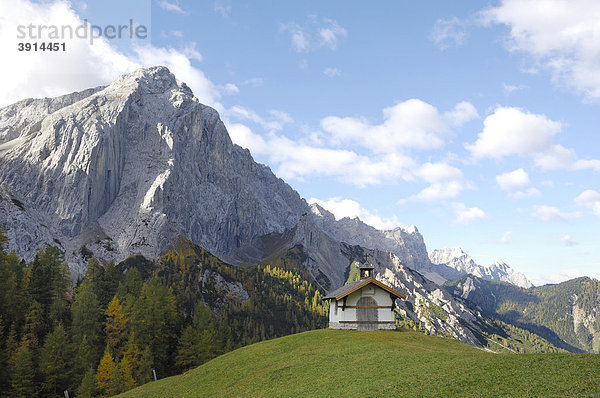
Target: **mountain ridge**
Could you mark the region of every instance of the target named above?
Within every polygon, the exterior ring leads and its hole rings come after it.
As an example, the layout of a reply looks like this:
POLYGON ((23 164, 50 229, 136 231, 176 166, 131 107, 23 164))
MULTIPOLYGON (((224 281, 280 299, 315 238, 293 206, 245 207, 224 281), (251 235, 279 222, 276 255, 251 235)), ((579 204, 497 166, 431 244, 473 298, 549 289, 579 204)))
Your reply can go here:
POLYGON ((508 264, 498 261, 493 263, 489 266, 482 266, 477 264, 470 255, 465 252, 460 248, 445 248, 433 250, 429 255, 430 260, 435 264, 448 266, 460 272, 472 275, 494 281, 502 281, 510 283, 523 288, 529 288, 534 286, 528 278, 523 274, 511 268, 508 264))
MULTIPOLYGON (((47 226, 54 238, 65 244, 69 263, 77 263, 80 272, 84 265, 77 254, 84 245, 94 253, 117 261, 136 251, 154 257, 180 234, 225 257, 231 249, 262 234, 293 227, 308 208, 304 200, 282 180, 276 177, 268 167, 254 162, 249 152, 232 143, 224 126, 215 110, 199 103, 185 83, 179 82, 165 67, 152 67, 124 75, 108 86, 57 98, 41 119, 22 118, 22 123, 16 123, 17 115, 33 112, 28 106, 49 100, 22 101, 0 110, 0 115, 10 115, 0 121, 3 146, 12 148, 2 153, 0 168, 0 186, 27 207, 32 207, 46 216, 37 223, 47 226), (202 206, 212 201, 217 206, 202 206)), ((32 256, 30 247, 22 248, 12 239, 10 248, 32 256)))

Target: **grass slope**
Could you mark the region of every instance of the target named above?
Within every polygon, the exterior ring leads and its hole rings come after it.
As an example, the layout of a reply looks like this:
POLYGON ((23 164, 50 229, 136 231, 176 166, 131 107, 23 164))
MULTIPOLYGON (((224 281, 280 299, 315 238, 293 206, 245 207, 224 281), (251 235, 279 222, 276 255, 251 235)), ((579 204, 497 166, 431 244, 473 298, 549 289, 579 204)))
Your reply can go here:
POLYGON ((147 384, 121 395, 125 397, 276 396, 304 397, 311 396, 557 396, 600 396, 600 357, 590 354, 491 354, 450 339, 428 336, 412 331, 392 331, 360 332, 323 329, 301 333, 258 343, 230 352, 186 373, 147 384))

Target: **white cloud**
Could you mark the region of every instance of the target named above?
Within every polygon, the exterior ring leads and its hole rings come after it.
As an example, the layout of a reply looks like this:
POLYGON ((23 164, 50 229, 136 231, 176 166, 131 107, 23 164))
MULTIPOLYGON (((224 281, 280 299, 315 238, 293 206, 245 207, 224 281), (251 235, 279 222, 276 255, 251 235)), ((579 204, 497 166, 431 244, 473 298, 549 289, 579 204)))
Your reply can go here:
POLYGON ((312 51, 317 48, 326 47, 332 50, 336 50, 339 39, 347 36, 347 30, 339 25, 336 21, 327 18, 323 19, 312 16, 307 24, 303 25, 293 22, 284 23, 280 24, 280 31, 289 33, 292 47, 295 51, 299 53, 312 51))
POLYGON ((236 85, 231 83, 228 83, 220 87, 222 93, 229 95, 239 94, 239 89, 236 85))
POLYGON ((308 41, 303 32, 301 31, 296 31, 292 33, 292 46, 296 52, 302 52, 307 50, 308 48, 308 41))
POLYGON ((283 111, 275 109, 273 109, 268 111, 269 115, 270 115, 279 121, 282 125, 285 124, 293 123, 293 118, 287 113, 283 111))
POLYGON ((3 62, 0 77, 0 106, 28 97, 56 96, 83 89, 109 83, 121 74, 130 72, 140 67, 159 65, 167 66, 178 78, 186 82, 202 102, 215 107, 220 96, 219 90, 201 71, 192 65, 191 60, 200 61, 202 56, 191 46, 180 50, 170 48, 159 48, 133 41, 130 55, 117 51, 105 38, 96 38, 91 45, 88 39, 65 39, 68 51, 60 52, 40 52, 18 53, 13 38, 18 24, 81 26, 83 22, 67 2, 45 3, 36 3, 25 0, 17 0, 9 4, 0 1, 0 52, 10 58, 12 62, 3 62), (10 20, 3 17, 10 14, 10 20))
POLYGON ((487 157, 500 158, 511 155, 523 155, 531 153, 539 153, 545 151, 550 146, 551 138, 563 128, 561 123, 549 119, 544 115, 531 114, 517 108, 505 107, 498 107, 495 112, 484 120, 484 127, 475 144, 465 146, 475 158, 487 157))
POLYGON ((513 240, 512 232, 510 231, 505 231, 507 232, 503 232, 498 240, 499 243, 507 244, 512 242, 513 240))
POLYGON ((245 80, 241 83, 243 86, 258 87, 262 86, 264 83, 264 79, 260 77, 253 77, 245 80))
POLYGON ((585 190, 573 200, 577 206, 584 207, 590 209, 593 214, 600 216, 600 193, 594 190, 585 190))
POLYGON ((525 85, 512 85, 503 83, 503 89, 505 94, 508 95, 509 95, 517 91, 523 90, 524 89, 528 87, 525 85))
POLYGON ((481 220, 485 219, 489 217, 483 210, 477 207, 468 207, 463 203, 457 202, 453 202, 452 207, 456 216, 455 221, 456 223, 465 224, 469 224, 472 222, 481 220))
POLYGON ((330 116, 321 120, 321 126, 324 131, 330 134, 332 141, 339 143, 347 143, 352 142, 357 143, 377 153, 396 152, 399 148, 436 149, 444 146, 444 137, 449 134, 449 129, 444 119, 435 107, 418 99, 410 99, 383 110, 384 122, 378 125, 373 125, 363 118, 330 116))
POLYGON ((264 118, 251 109, 236 105, 229 108, 222 109, 221 114, 222 118, 226 121, 232 120, 245 121, 250 121, 260 126, 268 131, 273 130, 277 131, 282 130, 284 125, 293 122, 293 119, 285 112, 277 110, 271 110, 268 112, 269 116, 269 120, 264 118))
MULTIPOLYGON (((461 194, 464 189, 470 187, 469 183, 465 181, 462 171, 457 168, 444 163, 433 163, 427 162, 415 170, 414 174, 422 179, 430 185, 425 188, 415 195, 411 196, 408 200, 417 201, 432 201, 456 198, 461 194)), ((401 204, 407 200, 401 200, 401 204)))
POLYGON ((549 221, 566 221, 577 218, 581 217, 581 212, 575 212, 569 213, 561 212, 557 207, 545 205, 537 205, 533 207, 532 216, 546 222, 549 221))
POLYGON ((342 27, 335 21, 327 19, 326 21, 328 25, 318 30, 321 42, 321 45, 326 46, 333 50, 335 50, 337 46, 338 38, 347 36, 347 31, 342 27))
POLYGON ((412 178, 412 171, 416 166, 415 162, 409 157, 397 154, 390 154, 373 159, 349 150, 318 147, 271 133, 264 137, 253 132, 248 126, 232 123, 227 126, 233 142, 250 150, 253 155, 263 155, 269 157, 269 164, 275 165, 277 174, 283 178, 301 180, 308 176, 330 176, 342 181, 361 187, 380 183, 387 181, 407 180, 412 178))
POLYGON ((523 191, 512 192, 508 194, 509 197, 516 200, 533 197, 538 197, 542 196, 542 193, 537 188, 531 187, 523 191))
POLYGON ((443 50, 463 44, 468 36, 465 27, 465 23, 456 17, 446 19, 437 19, 431 31, 430 38, 439 48, 443 50))
POLYGON ((389 218, 383 218, 376 214, 364 208, 356 201, 348 199, 334 198, 329 198, 327 201, 314 198, 310 198, 307 203, 316 203, 333 214, 337 220, 347 217, 350 218, 355 218, 357 217, 367 224, 381 230, 388 230, 399 226, 400 224, 396 216, 389 218))
POLYGON ((449 123, 455 126, 461 126, 466 123, 472 120, 477 119, 480 117, 476 109, 470 102, 466 101, 462 101, 456 105, 452 110, 444 113, 444 116, 449 123))
POLYGON ((188 13, 187 11, 183 10, 180 6, 178 1, 159 0, 161 1, 158 1, 158 5, 163 9, 170 12, 177 13, 183 15, 187 15, 188 13))
POLYGON ((600 172, 600 160, 594 159, 590 159, 592 160, 578 160, 574 162, 571 166, 572 169, 577 170, 583 170, 588 169, 592 170, 596 172, 600 172))
POLYGON ((589 169, 600 173, 600 160, 592 159, 587 160, 577 159, 577 155, 574 150, 566 148, 553 142, 554 136, 562 130, 564 124, 552 120, 541 114, 533 114, 517 108, 507 107, 499 107, 484 120, 484 128, 479 134, 475 143, 464 145, 475 159, 490 158, 500 159, 511 155, 529 156, 539 168, 546 170, 564 169, 575 170, 589 169))
POLYGON ((543 194, 536 188, 530 186, 531 183, 528 174, 521 168, 496 176, 496 181, 499 187, 504 190, 513 191, 508 193, 508 197, 518 200, 530 197, 538 197, 543 194))
POLYGON ((561 237, 560 240, 565 246, 573 246, 578 244, 570 235, 566 234, 561 237))
POLYGON ((507 46, 510 51, 519 51, 531 56, 539 64, 551 71, 554 81, 572 88, 589 99, 596 99, 600 98, 600 42, 597 35, 600 30, 600 2, 591 0, 503 0, 499 6, 490 8, 482 12, 482 20, 488 24, 494 23, 506 25, 510 30, 507 46))
POLYGON ((530 180, 528 174, 521 167, 511 172, 509 172, 496 176, 496 181, 499 187, 504 190, 517 190, 527 188, 530 184, 530 180))
POLYGON ((340 76, 341 72, 338 68, 332 67, 326 67, 325 69, 324 67, 323 73, 329 77, 335 77, 340 76))
POLYGON ((227 3, 227 4, 221 1, 216 1, 214 5, 214 12, 219 14, 223 17, 225 17, 225 18, 229 16, 232 10, 231 4, 227 3))

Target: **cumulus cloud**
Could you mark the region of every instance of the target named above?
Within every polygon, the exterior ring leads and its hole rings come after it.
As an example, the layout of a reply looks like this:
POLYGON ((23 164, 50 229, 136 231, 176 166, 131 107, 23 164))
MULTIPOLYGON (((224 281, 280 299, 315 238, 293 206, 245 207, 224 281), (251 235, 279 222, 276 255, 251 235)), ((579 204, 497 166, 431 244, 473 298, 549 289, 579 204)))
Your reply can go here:
POLYGON ((523 191, 512 192, 508 194, 508 197, 517 200, 533 197, 538 197, 542 196, 542 192, 536 188, 532 187, 531 187, 529 188, 528 188, 523 191))
POLYGON ((563 244, 564 245, 570 247, 578 244, 570 235, 566 234, 561 237, 560 240, 563 244))
POLYGON ((600 76, 597 72, 600 68, 600 42, 597 35, 600 30, 600 2, 588 0, 504 0, 498 5, 481 12, 482 21, 486 24, 501 24, 509 27, 509 35, 506 45, 509 50, 521 52, 530 56, 538 64, 551 71, 555 82, 572 88, 589 99, 597 100, 600 96, 600 76))
POLYGON ((585 190, 579 195, 574 199, 575 204, 578 206, 587 208, 591 210, 592 214, 600 216, 600 193, 594 190, 585 190))
POLYGON ((452 110, 444 113, 445 119, 452 125, 459 127, 468 122, 475 119, 479 119, 479 115, 476 109, 470 102, 466 101, 462 101, 456 105, 452 110))
POLYGON ((499 107, 484 120, 484 127, 477 140, 474 144, 466 146, 473 156, 477 158, 489 157, 500 158, 511 155, 522 155, 530 153, 539 153, 545 151, 550 146, 551 138, 563 128, 561 123, 549 119, 544 115, 531 114, 517 108, 505 107, 499 107))
POLYGON ((456 198, 461 194, 463 190, 470 187, 470 183, 465 179, 462 171, 455 167, 444 163, 436 163, 426 162, 414 171, 415 176, 430 184, 418 193, 405 200, 401 200, 399 203, 410 201, 433 201, 456 198))
POLYGON ((488 158, 500 159, 509 156, 517 155, 530 157, 538 167, 546 170, 563 169, 579 170, 588 169, 600 172, 600 161, 595 159, 587 160, 578 159, 574 150, 566 148, 561 145, 554 143, 554 136, 558 134, 564 126, 561 122, 554 121, 541 114, 533 114, 518 108, 510 107, 498 107, 492 114, 486 117, 483 129, 478 135, 476 142, 465 146, 475 159, 488 158))
POLYGON ((456 216, 455 221, 456 223, 465 224, 469 224, 473 222, 485 219, 489 217, 483 210, 477 207, 468 207, 463 203, 457 202, 452 203, 452 208, 454 211, 456 216))
POLYGON ((274 130, 278 131, 283 129, 284 125, 293 122, 293 119, 285 112, 278 110, 270 110, 268 113, 270 118, 266 119, 251 109, 238 105, 236 105, 229 108, 222 109, 221 114, 224 120, 249 121, 259 125, 267 131, 274 130))
POLYGON ((537 205, 533 207, 532 216, 546 222, 551 221, 569 221, 569 220, 581 217, 582 214, 579 212, 575 212, 569 213, 560 211, 557 207, 545 205, 537 205))
POLYGON ((192 61, 201 61, 201 55, 191 46, 182 49, 160 48, 137 41, 132 42, 130 52, 126 54, 118 51, 105 38, 96 38, 91 45, 89 39, 65 38, 67 52, 18 52, 14 39, 14 33, 18 24, 81 26, 83 22, 67 2, 43 3, 36 3, 25 0, 17 0, 10 3, 0 1, 0 51, 12 62, 4 62, 2 66, 3 72, 0 76, 0 106, 28 97, 56 96, 83 89, 109 83, 121 74, 130 72, 140 67, 159 65, 167 66, 178 78, 186 82, 202 102, 216 106, 220 95, 218 88, 197 68, 192 65, 192 61))
POLYGON ((353 200, 334 197, 327 200, 321 200, 314 198, 309 199, 308 204, 316 203, 334 215, 337 221, 345 217, 352 218, 356 218, 357 217, 367 224, 381 230, 388 230, 399 226, 400 224, 396 216, 389 218, 384 218, 371 211, 364 208, 357 202, 353 200))
POLYGON ((407 180, 412 178, 412 170, 416 168, 416 162, 409 157, 398 154, 390 154, 374 159, 349 150, 321 147, 290 139, 272 132, 264 137, 253 132, 248 126, 237 123, 230 123, 227 127, 233 142, 248 149, 255 155, 265 155, 276 168, 277 174, 286 179, 302 180, 308 176, 330 176, 342 181, 361 187, 401 179, 407 180))
POLYGON ((528 174, 521 167, 519 169, 496 176, 496 181, 499 187, 504 190, 517 190, 527 188, 530 184, 530 180, 528 174))
POLYGON ((538 189, 530 186, 531 183, 528 174, 521 168, 502 174, 496 176, 497 185, 503 190, 512 191, 507 194, 509 198, 516 199, 516 200, 531 197, 541 196, 542 194, 538 189))
POLYGON ((344 117, 330 116, 321 120, 321 126, 324 131, 329 134, 332 141, 345 143, 352 142, 357 143, 377 153, 394 152, 401 148, 411 148, 424 150, 444 147, 444 138, 449 132, 449 128, 444 119, 435 107, 418 99, 411 99, 383 109, 384 121, 380 124, 371 124, 366 119, 358 117, 344 117))
POLYGON ((465 27, 465 23, 456 17, 453 17, 448 19, 437 19, 432 29, 430 36, 430 40, 432 40, 438 48, 445 50, 451 47, 462 45, 466 40, 468 36, 465 27))

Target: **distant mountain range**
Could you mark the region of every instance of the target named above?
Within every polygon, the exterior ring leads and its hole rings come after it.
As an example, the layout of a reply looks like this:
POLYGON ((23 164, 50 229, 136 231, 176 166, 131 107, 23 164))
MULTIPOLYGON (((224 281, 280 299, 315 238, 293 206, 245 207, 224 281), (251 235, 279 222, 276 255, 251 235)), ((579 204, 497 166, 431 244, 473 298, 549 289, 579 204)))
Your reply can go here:
POLYGON ((476 346, 487 346, 489 336, 508 333, 506 327, 490 326, 492 321, 466 298, 441 286, 445 283, 469 275, 531 287, 529 280, 502 262, 482 268, 460 249, 443 249, 428 253, 423 237, 414 225, 386 231, 377 230, 358 219, 338 219, 318 204, 310 205, 266 166, 254 162, 248 150, 233 144, 215 109, 199 103, 185 83, 178 81, 165 67, 152 67, 124 75, 109 85, 50 99, 27 99, 0 109, 0 223, 7 231, 9 248, 29 262, 38 249, 47 245, 56 245, 63 251, 74 276, 83 274, 90 256, 119 262, 135 254, 154 259, 177 240, 184 238, 233 265, 276 262, 291 255, 302 264, 322 290, 337 288, 346 281, 355 261, 374 263, 378 277, 406 294, 409 299, 401 304, 401 317, 410 324, 428 333, 453 337, 476 346))
POLYGON ((522 273, 516 271, 503 262, 496 262, 487 267, 476 264, 472 258, 460 248, 445 248, 443 249, 433 250, 429 255, 431 262, 438 265, 442 265, 450 267, 462 274, 468 274, 493 281, 501 281, 508 282, 520 287, 527 288, 533 287, 533 285, 527 277, 522 273))

